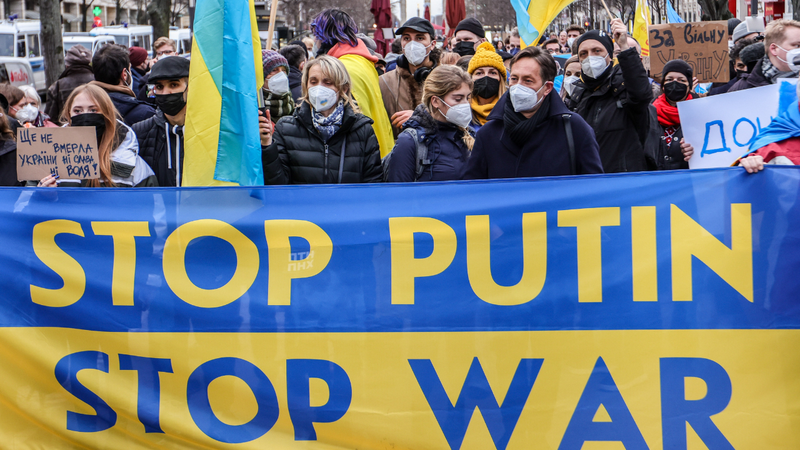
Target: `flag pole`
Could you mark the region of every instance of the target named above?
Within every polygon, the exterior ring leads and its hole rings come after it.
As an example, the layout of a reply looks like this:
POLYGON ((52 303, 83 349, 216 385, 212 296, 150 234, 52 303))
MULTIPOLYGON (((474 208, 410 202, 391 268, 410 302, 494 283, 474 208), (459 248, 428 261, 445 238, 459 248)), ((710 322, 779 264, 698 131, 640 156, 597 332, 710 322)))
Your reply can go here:
POLYGON ((272 50, 272 45, 275 27, 276 18, 277 16, 278 0, 272 0, 270 14, 268 33, 267 46, 266 50, 272 50))
POLYGON ((605 1, 606 0, 601 0, 602 3, 609 17, 609 18, 613 20, 616 17, 612 15, 605 1))

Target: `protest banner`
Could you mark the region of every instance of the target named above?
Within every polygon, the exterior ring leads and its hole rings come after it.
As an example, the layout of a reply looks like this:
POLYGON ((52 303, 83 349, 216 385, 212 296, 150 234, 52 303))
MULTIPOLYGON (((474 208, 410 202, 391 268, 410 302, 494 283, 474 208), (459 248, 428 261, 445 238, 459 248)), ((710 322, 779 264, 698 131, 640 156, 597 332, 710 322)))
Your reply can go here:
POLYGON ((740 168, 475 182, 197 189, 69 190, 0 188, 0 219, 4 224, 4 245, 0 247, 0 354, 0 441, 5 448, 230 449, 577 449, 598 446, 637 449, 722 448, 784 450, 800 442, 800 307, 797 303, 800 230, 800 210, 794 206, 800 189, 800 168, 781 166, 751 176, 740 168))
POLYGON ((723 21, 649 25, 650 63, 652 74, 661 74, 665 64, 671 60, 678 59, 685 60, 692 68, 695 76, 699 82, 728 82, 730 76, 729 67, 727 22, 723 21))
POLYGON ((677 103, 685 141, 694 146, 694 154, 689 162, 691 169, 715 167, 728 167, 747 152, 761 130, 769 124, 777 113, 779 102, 779 84, 765 86, 677 103))
POLYGON ((96 132, 94 127, 44 127, 38 128, 19 128, 17 132, 17 177, 18 181, 33 180, 40 180, 49 175, 57 175, 63 179, 93 179, 100 178, 96 132))

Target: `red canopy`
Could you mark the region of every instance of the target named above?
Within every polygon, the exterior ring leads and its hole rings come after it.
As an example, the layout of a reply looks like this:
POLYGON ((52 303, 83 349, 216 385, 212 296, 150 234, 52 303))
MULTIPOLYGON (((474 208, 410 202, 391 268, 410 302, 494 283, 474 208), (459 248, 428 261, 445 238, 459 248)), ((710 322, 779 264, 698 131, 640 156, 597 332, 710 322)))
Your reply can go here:
POLYGON ((430 20, 430 10, 429 6, 425 6, 424 15, 425 20, 431 21, 430 20))
POLYGON ((385 55, 388 51, 390 45, 389 41, 384 40, 382 28, 392 28, 392 15, 391 11, 390 0, 372 0, 370 11, 373 15, 375 19, 376 29, 374 35, 374 39, 376 43, 378 53, 385 55))
POLYGON ((449 29, 448 36, 451 37, 454 33, 454 31, 459 22, 466 17, 465 0, 445 0, 445 15, 449 29))

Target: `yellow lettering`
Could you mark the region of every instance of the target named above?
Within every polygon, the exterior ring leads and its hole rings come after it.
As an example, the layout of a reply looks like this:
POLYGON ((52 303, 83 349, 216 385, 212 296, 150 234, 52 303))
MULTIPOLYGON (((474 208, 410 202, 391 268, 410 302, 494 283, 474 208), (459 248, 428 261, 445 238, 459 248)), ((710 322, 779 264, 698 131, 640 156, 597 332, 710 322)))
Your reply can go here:
POLYGON ((751 204, 731 204, 731 247, 729 248, 676 206, 671 204, 671 221, 672 279, 673 301, 691 301, 693 297, 692 288, 692 257, 695 256, 750 302, 753 302, 752 228, 751 219, 751 204))
POLYGON ((436 219, 424 217, 397 217, 389 219, 391 246, 391 265, 392 275, 391 288, 392 304, 414 304, 415 288, 414 290, 415 278, 434 276, 444 271, 453 261, 457 247, 457 240, 455 232, 452 228, 443 222, 436 219), (433 238, 434 246, 431 255, 425 258, 415 258, 414 249, 414 233, 427 233, 433 238))
POLYGON ((320 273, 328 264, 332 256, 333 244, 328 234, 320 227, 312 222, 301 220, 269 220, 264 223, 269 256, 268 305, 290 305, 291 299, 291 283, 292 279, 312 277, 320 273), (292 252, 289 237, 297 237, 305 239, 309 243, 310 249, 303 259, 292 260, 292 252))
POLYGON ((631 207, 632 256, 633 294, 633 301, 658 301, 658 296, 657 280, 658 278, 656 225, 656 208, 653 206, 631 207))
POLYGON ((606 207, 604 208, 593 208, 559 211, 558 222, 558 227, 576 227, 577 239, 578 293, 580 302, 602 302, 602 269, 601 230, 602 226, 620 226, 620 207, 606 207))
POLYGON ((210 219, 204 219, 186 223, 177 228, 166 240, 163 252, 163 269, 165 280, 176 295, 184 301, 197 307, 212 308, 226 305, 238 299, 250 288, 257 276, 259 265, 259 255, 256 245, 234 227, 222 221, 210 219), (221 287, 213 289, 204 289, 197 286, 189 279, 185 264, 185 252, 192 240, 208 236, 215 237, 224 240, 233 246, 237 259, 237 265, 233 276, 230 281, 221 287))
POLYGON ((513 286, 500 286, 494 281, 491 271, 491 240, 490 219, 488 215, 466 216, 467 261, 468 275, 471 286, 476 295, 487 303, 498 305, 519 305, 534 299, 541 291, 545 282, 547 266, 547 225, 545 212, 524 213, 522 218, 523 256, 523 272, 520 282, 513 286))
POLYGON ((86 283, 85 272, 77 261, 61 249, 55 242, 55 237, 59 234, 65 233, 85 237, 82 228, 78 222, 66 220, 52 220, 36 224, 33 229, 32 243, 35 254, 40 260, 63 279, 64 287, 57 289, 51 289, 30 285, 31 298, 34 303, 50 307, 66 307, 78 301, 84 295, 86 283))
POLYGON ((112 284, 112 304, 119 306, 134 306, 134 285, 136 261, 136 252, 135 237, 150 237, 149 222, 92 222, 92 228, 95 235, 102 236, 109 236, 113 237, 114 253, 112 284))

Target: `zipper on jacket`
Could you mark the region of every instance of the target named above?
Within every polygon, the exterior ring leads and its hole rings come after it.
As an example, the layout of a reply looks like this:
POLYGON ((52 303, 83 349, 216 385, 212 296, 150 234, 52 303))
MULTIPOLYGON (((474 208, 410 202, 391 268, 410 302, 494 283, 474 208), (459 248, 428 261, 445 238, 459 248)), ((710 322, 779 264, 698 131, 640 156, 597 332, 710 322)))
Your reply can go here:
POLYGON ((327 183, 328 173, 328 156, 329 152, 328 151, 329 148, 326 140, 324 143, 324 168, 323 183, 327 183))

